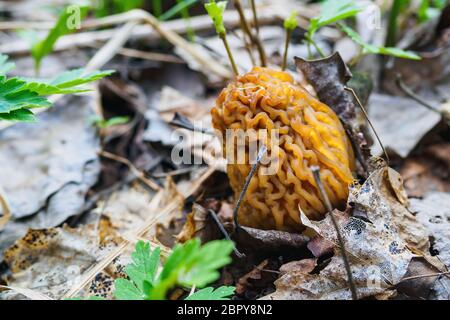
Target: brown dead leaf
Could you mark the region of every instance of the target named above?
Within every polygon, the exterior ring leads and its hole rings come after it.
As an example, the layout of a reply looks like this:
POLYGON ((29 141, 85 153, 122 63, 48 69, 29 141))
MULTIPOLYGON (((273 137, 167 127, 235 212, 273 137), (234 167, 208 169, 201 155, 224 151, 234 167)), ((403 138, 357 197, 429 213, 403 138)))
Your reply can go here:
MULTIPOLYGON (((78 281, 79 277, 116 245, 116 237, 108 220, 102 218, 97 225, 93 224, 87 225, 77 229, 67 227, 36 230, 30 229, 27 234, 4 253, 5 261, 12 273, 6 280, 8 286, 32 290, 55 299, 60 299, 71 286, 78 281)), ((113 280, 96 278, 92 284, 90 290, 101 295, 111 292, 113 280), (100 289, 100 285, 109 288, 100 289)), ((5 299, 17 293, 10 291, 0 294, 5 299)))
MULTIPOLYGON (((352 273, 359 298, 369 297, 382 294, 401 281, 407 270, 413 256, 396 225, 398 217, 407 217, 412 216, 398 200, 388 179, 388 167, 381 167, 373 172, 362 186, 353 186, 349 198, 349 203, 354 209, 364 212, 368 221, 351 216, 346 212, 333 211, 345 244, 349 257, 352 273)), ((303 224, 320 236, 336 245, 335 255, 327 266, 317 274, 310 274, 292 268, 278 279, 276 283, 277 291, 265 298, 272 299, 350 299, 351 295, 347 281, 347 276, 343 261, 339 252, 336 231, 329 214, 321 222, 310 221, 302 212, 301 219, 303 224)), ((401 229, 405 232, 415 229, 407 225, 401 229)), ((412 244, 423 246, 422 241, 412 244)), ((408 240, 414 240, 402 235, 408 240)), ((400 188, 397 193, 402 194, 400 188)), ((408 225, 411 220, 406 220, 408 225)), ((393 177, 397 176, 392 172, 393 177)))

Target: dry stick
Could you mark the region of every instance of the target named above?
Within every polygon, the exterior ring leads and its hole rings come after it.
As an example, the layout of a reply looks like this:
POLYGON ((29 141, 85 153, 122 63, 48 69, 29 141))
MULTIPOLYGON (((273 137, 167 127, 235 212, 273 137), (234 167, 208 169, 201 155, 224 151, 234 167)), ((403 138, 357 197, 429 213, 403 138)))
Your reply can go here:
POLYGON ((340 232, 339 227, 335 219, 330 201, 326 193, 320 177, 320 168, 316 166, 312 166, 311 169, 313 173, 316 183, 319 189, 319 192, 328 212, 329 213, 333 224, 336 231, 339 244, 341 248, 341 252, 344 263, 347 273, 348 278, 348 282, 351 292, 353 301, 358 299, 356 287, 353 278, 351 270, 350 265, 345 247, 344 241, 340 232))
POLYGON ((147 186, 156 191, 160 190, 161 188, 157 183, 150 179, 146 177, 144 173, 136 168, 128 159, 119 156, 108 152, 106 151, 101 151, 97 153, 102 157, 119 162, 127 166, 134 175, 147 186))
POLYGON ((258 152, 256 162, 252 167, 250 172, 246 178, 243 188, 236 203, 235 208, 233 214, 233 218, 235 226, 235 230, 237 231, 241 228, 239 223, 238 220, 238 213, 243 199, 246 193, 249 186, 251 180, 259 166, 262 159, 266 153, 268 148, 264 145, 262 145, 258 152))
POLYGON ((380 139, 378 134, 373 125, 365 109, 356 93, 353 89, 349 87, 345 87, 344 89, 351 92, 357 102, 365 117, 372 129, 375 135, 377 140, 381 147, 386 158, 387 163, 389 166, 389 158, 386 150, 383 144, 380 139))
POLYGON ((414 93, 402 80, 402 76, 398 73, 396 76, 396 83, 399 88, 408 96, 431 111, 439 114, 442 115, 442 112, 427 102, 421 97, 414 93))
POLYGON ((441 273, 437 273, 431 274, 421 275, 406 277, 402 279, 401 279, 399 283, 406 281, 422 278, 432 277, 436 277, 444 275, 446 275, 450 274, 450 272, 439 272, 441 273))
POLYGON ((253 15, 253 19, 254 27, 256 31, 257 35, 259 35, 259 23, 257 13, 255 0, 251 0, 251 6, 253 15))
POLYGON ((5 195, 3 191, 0 186, 0 205, 2 209, 3 214, 1 218, 0 216, 0 230, 3 228, 10 219, 11 215, 11 211, 7 200, 5 195))
POLYGON ((364 156, 360 146, 359 144, 354 137, 352 128, 348 125, 341 121, 344 127, 344 129, 349 139, 353 149, 355 151, 357 159, 361 165, 363 169, 366 174, 368 173, 368 167, 364 156))
POLYGON ((261 60, 261 64, 264 68, 267 64, 267 60, 264 48, 263 47, 262 43, 258 35, 254 35, 251 30, 249 25, 246 19, 244 11, 241 3, 240 0, 234 0, 233 2, 236 9, 237 10, 241 20, 241 23, 244 33, 246 33, 251 40, 256 46, 261 60))
MULTIPOLYGON (((219 219, 215 211, 211 209, 209 209, 209 213, 212 217, 220 231, 222 233, 226 240, 233 242, 228 233, 225 229, 223 225, 219 219)), ((241 253, 234 245, 233 250, 234 252, 238 258, 242 258, 245 257, 245 254, 241 253)))

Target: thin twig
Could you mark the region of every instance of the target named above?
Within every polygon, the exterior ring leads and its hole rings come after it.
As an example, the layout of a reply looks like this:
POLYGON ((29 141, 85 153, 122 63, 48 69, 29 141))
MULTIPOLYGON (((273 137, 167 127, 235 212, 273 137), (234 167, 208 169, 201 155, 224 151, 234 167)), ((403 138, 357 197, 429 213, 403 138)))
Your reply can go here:
MULTIPOLYGON (((218 217, 215 211, 211 209, 209 209, 209 213, 215 222, 221 233, 222 233, 226 240, 228 240, 233 242, 231 238, 218 217)), ((233 250, 234 252, 238 258, 242 258, 245 257, 245 254, 241 253, 234 245, 233 250)))
POLYGON ((355 151, 357 160, 358 160, 361 165, 366 175, 368 172, 368 168, 365 157, 359 144, 354 137, 353 131, 351 127, 343 122, 342 122, 346 133, 349 139, 353 149, 355 151))
POLYGON ((341 252, 345 267, 347 272, 348 280, 349 285, 353 300, 357 300, 358 299, 356 287, 353 278, 349 261, 347 256, 347 252, 346 252, 344 240, 340 232, 339 227, 333 213, 333 210, 329 199, 327 195, 321 180, 320 173, 320 168, 314 165, 311 169, 313 173, 316 183, 319 189, 319 192, 328 212, 329 213, 333 224, 336 231, 339 244, 341 248, 341 252))
POLYGON ((253 19, 254 27, 256 31, 256 32, 259 36, 259 23, 257 13, 255 0, 251 0, 251 6, 253 15, 253 19))
POLYGON ((234 210, 233 214, 233 218, 235 226, 235 230, 237 231, 241 228, 239 223, 238 220, 238 213, 243 199, 246 193, 249 186, 251 180, 259 166, 262 159, 266 153, 268 148, 264 145, 262 145, 258 152, 256 162, 252 167, 250 172, 246 178, 244 185, 237 201, 234 210))
POLYGON ((134 175, 141 181, 145 184, 152 189, 156 191, 160 190, 161 188, 157 183, 150 179, 146 177, 144 173, 136 168, 129 160, 120 156, 102 150, 98 154, 103 157, 112 160, 119 162, 127 166, 134 175))
POLYGON ((386 158, 387 163, 389 166, 389 157, 387 152, 383 144, 368 115, 364 107, 356 93, 353 89, 349 87, 345 87, 344 89, 352 93, 352 94, 357 102, 365 117, 372 129, 375 135, 377 140, 381 147, 386 158))
POLYGON ((0 230, 3 228, 10 219, 11 215, 11 211, 7 200, 5 195, 1 187, 0 188, 0 206, 2 210, 3 215, 0 218, 0 230))
POLYGON ((421 275, 406 277, 402 279, 401 279, 399 283, 402 282, 406 281, 411 280, 422 278, 433 277, 437 277, 442 275, 446 275, 450 274, 450 272, 440 272, 442 273, 437 273, 431 274, 421 275))
POLYGON ((257 49, 260 56, 261 62, 261 66, 265 67, 267 64, 267 60, 265 51, 261 41, 257 33, 255 36, 252 32, 248 23, 245 16, 244 10, 240 1, 241 0, 234 0, 233 3, 236 9, 237 10, 241 20, 243 30, 248 36, 255 45, 257 49))
POLYGON ((442 115, 441 111, 437 109, 433 106, 427 102, 421 97, 413 92, 402 80, 402 75, 398 73, 397 72, 396 79, 396 83, 399 88, 408 96, 412 99, 419 103, 421 105, 425 107, 429 110, 438 114, 442 115))

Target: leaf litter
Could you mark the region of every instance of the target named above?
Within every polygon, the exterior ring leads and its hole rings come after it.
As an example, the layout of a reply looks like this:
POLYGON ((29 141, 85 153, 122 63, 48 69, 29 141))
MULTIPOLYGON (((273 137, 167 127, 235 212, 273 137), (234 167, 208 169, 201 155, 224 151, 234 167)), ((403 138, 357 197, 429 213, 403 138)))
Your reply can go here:
MULTIPOLYGON (((4 254, 4 262, 10 267, 2 277, 9 290, 0 293, 2 299, 87 296, 96 295, 112 298, 113 280, 126 277, 122 268, 130 262, 131 245, 140 240, 146 240, 168 252, 174 244, 198 237, 204 242, 224 237, 209 211, 215 211, 220 222, 246 257, 233 257, 233 264, 225 268, 217 285, 238 285, 238 297, 252 299, 350 299, 346 273, 330 215, 320 221, 310 221, 302 214, 302 220, 308 228, 303 234, 248 228, 235 232, 232 222, 233 200, 223 166, 213 151, 209 156, 209 166, 178 166, 167 155, 176 141, 171 136, 175 128, 170 122, 176 116, 191 123, 210 123, 209 106, 214 103, 209 93, 222 85, 225 74, 223 52, 216 51, 215 38, 201 38, 196 46, 181 41, 168 30, 162 32, 176 45, 175 50, 191 69, 199 71, 201 76, 183 65, 168 68, 164 63, 145 63, 116 57, 112 63, 129 69, 121 71, 121 79, 105 80, 100 87, 102 116, 131 115, 129 124, 101 131, 99 136, 86 120, 99 109, 88 97, 75 97, 63 113, 59 106, 41 115, 38 123, 33 125, 17 125, 1 131, 0 159, 6 165, 0 173, 13 213, 12 219, 0 233, 1 252, 15 242, 4 254), (163 188, 159 191, 151 190, 139 181, 124 164, 97 157, 100 148, 129 160, 144 176, 153 179, 163 188), (42 169, 42 162, 25 157, 27 148, 16 150, 2 137, 24 139, 33 149, 28 153, 55 160, 42 169), (33 172, 32 184, 25 188, 15 185, 18 179, 3 179, 19 161, 24 163, 23 177, 33 172), (166 75, 170 68, 179 70, 169 82, 166 75), (216 67, 198 64, 202 60, 218 62, 216 67), (59 150, 68 157, 50 157, 59 150), (48 136, 49 126, 57 129, 48 136), (62 226, 65 221, 76 227, 62 226)), ((396 156, 392 164, 405 178, 406 192, 400 174, 386 166, 369 164, 368 179, 352 186, 346 211, 333 211, 344 238, 359 298, 391 299, 404 296, 448 300, 449 279, 444 276, 448 262, 448 191, 445 172, 448 166, 444 152, 440 152, 444 142, 441 118, 408 98, 383 93, 372 94, 367 109, 384 145, 396 156), (426 162, 430 154, 439 167, 433 171, 426 162), (433 181, 433 187, 423 187, 428 181, 433 181)), ((312 87, 311 91, 336 111, 345 125, 352 129, 350 134, 363 153, 363 160, 367 161, 370 138, 364 138, 366 123, 348 90, 350 73, 339 55, 313 62, 297 60, 297 64, 312 87)), ((264 41, 268 46, 271 58, 276 62, 282 28, 261 26, 264 41)), ((183 129, 183 135, 189 138, 184 147, 220 148, 212 138, 196 145, 193 141, 204 135, 183 129)), ((250 63, 237 32, 231 43, 244 66, 250 63)), ((328 39, 319 32, 320 39, 328 48, 336 33, 328 39)), ((293 44, 294 52, 303 52, 306 46, 293 44)), ((394 71, 402 70, 401 60, 396 59, 394 71)), ((354 87, 364 104, 366 96, 354 87)), ((374 143, 373 154, 380 154, 380 148, 374 143)), ((442 81, 444 71, 431 81, 442 81)), ((199 295, 211 293, 198 291, 199 295)))

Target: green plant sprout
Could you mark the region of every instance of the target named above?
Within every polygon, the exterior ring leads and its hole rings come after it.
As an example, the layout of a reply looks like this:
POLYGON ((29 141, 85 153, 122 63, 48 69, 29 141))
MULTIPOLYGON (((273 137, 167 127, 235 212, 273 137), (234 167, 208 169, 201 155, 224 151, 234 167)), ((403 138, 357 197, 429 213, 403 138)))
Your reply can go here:
MULTIPOLYGON (((305 36, 305 41, 308 47, 308 52, 309 58, 312 58, 310 47, 310 44, 314 46, 319 54, 324 58, 324 54, 314 41, 313 36, 320 28, 331 24, 335 24, 355 42, 362 48, 361 54, 354 60, 357 61, 362 55, 369 54, 374 54, 385 55, 408 59, 417 60, 422 59, 417 54, 394 47, 395 43, 395 40, 392 45, 378 46, 364 42, 357 32, 342 23, 343 20, 356 16, 361 10, 356 4, 354 0, 327 0, 322 3, 320 15, 312 19, 311 20, 305 36)), ((396 18, 407 0, 394 0, 393 7, 391 11, 391 17, 393 14, 396 18)), ((389 24, 388 28, 392 28, 392 24, 389 24)), ((392 39, 386 42, 391 43, 392 39)))
POLYGON ((284 29, 286 30, 286 34, 285 47, 282 65, 282 69, 283 71, 286 69, 288 52, 289 45, 291 37, 293 32, 298 26, 297 15, 297 11, 293 11, 289 17, 284 20, 284 29))
POLYGON ((14 77, 7 77, 7 73, 15 67, 14 63, 8 61, 8 57, 4 55, 0 55, 0 120, 28 122, 34 122, 36 119, 31 109, 38 108, 49 108, 52 104, 45 96, 57 94, 70 94, 90 91, 81 85, 99 80, 106 76, 111 75, 114 71, 110 70, 104 71, 95 71, 87 73, 82 69, 78 69, 65 72, 50 80, 37 80, 14 77))
POLYGON ((79 23, 85 18, 90 8, 89 6, 83 5, 75 5, 64 8, 59 17, 56 23, 44 39, 40 40, 39 41, 35 33, 25 33, 28 37, 32 45, 31 54, 35 61, 35 66, 36 74, 39 74, 42 59, 48 55, 53 51, 54 46, 60 37, 74 32, 79 27, 79 23))
POLYGON ((339 23, 338 25, 341 30, 345 33, 356 43, 361 46, 362 50, 362 54, 372 54, 387 55, 402 58, 416 60, 420 60, 421 57, 414 53, 409 51, 405 51, 401 49, 393 47, 386 47, 369 44, 363 41, 358 33, 351 28, 343 24, 339 23))
POLYGON ((162 21, 166 21, 174 17, 180 13, 188 9, 198 2, 200 0, 185 0, 183 1, 177 0, 177 4, 172 7, 168 10, 159 16, 159 20, 162 21))
POLYGON ((163 265, 160 269, 160 247, 151 250, 150 244, 143 241, 138 241, 132 254, 132 263, 125 267, 125 272, 130 279, 116 279, 114 296, 120 300, 159 300, 166 299, 167 293, 175 287, 195 288, 204 288, 189 296, 186 300, 224 300, 234 293, 235 287, 221 287, 215 290, 205 286, 217 280, 220 275, 218 270, 231 262, 230 254, 234 246, 231 241, 223 240, 211 241, 201 246, 199 239, 193 239, 183 244, 177 244, 163 265))
POLYGON ((152 0, 152 5, 153 15, 157 17, 158 19, 161 16, 162 12, 162 0, 152 0))
POLYGON ((210 0, 210 2, 204 5, 206 10, 208 14, 211 18, 213 22, 216 32, 222 41, 227 52, 234 75, 237 76, 239 72, 227 40, 226 29, 223 20, 223 14, 225 10, 227 5, 227 1, 223 1, 215 2, 215 0, 210 0))
POLYGON ((130 121, 130 117, 126 116, 116 116, 118 117, 113 117, 107 120, 100 117, 97 117, 93 118, 91 122, 98 128, 100 129, 104 129, 112 127, 119 125, 126 124, 130 121))
POLYGON ((323 57, 325 56, 321 49, 316 44, 313 39, 315 34, 320 28, 334 23, 348 18, 353 17, 362 10, 357 6, 353 0, 327 0, 322 3, 321 8, 320 15, 317 17, 311 19, 310 23, 305 36, 305 41, 307 45, 309 58, 312 58, 312 55, 310 47, 312 45, 316 48, 317 52, 323 57))

